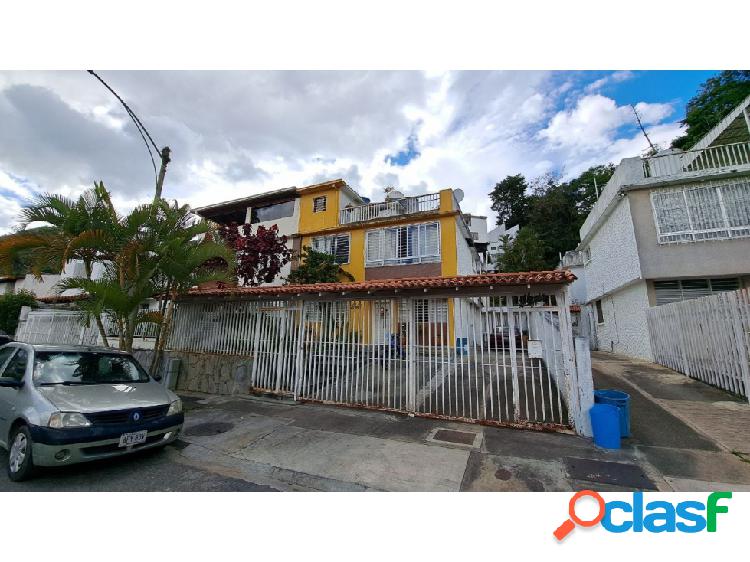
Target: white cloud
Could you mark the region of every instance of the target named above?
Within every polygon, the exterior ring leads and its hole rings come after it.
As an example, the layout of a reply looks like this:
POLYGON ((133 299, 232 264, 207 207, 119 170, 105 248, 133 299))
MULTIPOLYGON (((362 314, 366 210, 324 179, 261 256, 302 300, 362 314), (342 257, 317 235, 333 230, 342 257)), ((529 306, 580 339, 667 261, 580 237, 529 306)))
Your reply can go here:
POLYGON ((634 78, 635 74, 631 71, 617 71, 596 80, 585 87, 586 92, 594 92, 609 84, 618 83, 634 78))
MULTIPOLYGON (((608 149, 621 135, 619 129, 624 126, 636 126, 635 116, 631 107, 626 105, 619 105, 612 99, 599 94, 591 94, 580 97, 573 108, 557 112, 545 128, 539 131, 539 138, 547 142, 550 148, 567 151, 571 156, 579 156, 591 151, 607 153, 608 149)), ((670 104, 641 102, 635 105, 644 125, 660 123, 674 111, 670 104)))
MULTIPOLYGON (((532 176, 554 170, 569 171, 639 153, 644 148, 641 136, 623 126, 633 124, 632 110, 594 90, 632 77, 626 72, 609 73, 597 87, 582 91, 580 75, 543 72, 101 72, 102 76, 127 100, 160 145, 167 144, 174 150, 163 194, 197 206, 278 188, 342 176, 365 196, 381 199, 385 185, 395 185, 408 194, 450 187, 462 188, 467 195, 462 206, 468 211, 489 214, 488 190, 507 174, 523 173, 532 176), (420 155, 403 167, 387 163, 385 157, 403 150, 410 135, 415 135, 420 155)), ((143 142, 122 108, 102 86, 84 72, 0 72, 0 158, 0 229, 10 229, 22 201, 41 189, 75 195, 98 179, 104 180, 122 211, 151 198, 155 176, 143 142), (20 183, 12 177, 29 178, 29 183, 20 183)), ((655 141, 667 144, 680 126, 666 121, 673 110, 669 104, 638 103, 637 108, 655 141)))

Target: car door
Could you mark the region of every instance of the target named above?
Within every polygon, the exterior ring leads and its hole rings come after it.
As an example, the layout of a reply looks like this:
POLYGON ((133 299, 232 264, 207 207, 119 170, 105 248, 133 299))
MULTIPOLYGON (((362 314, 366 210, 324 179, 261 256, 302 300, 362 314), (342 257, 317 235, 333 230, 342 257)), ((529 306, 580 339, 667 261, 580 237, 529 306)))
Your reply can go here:
MULTIPOLYGON (((28 354, 26 350, 18 347, 3 347, 0 351, 0 377, 10 377, 18 380, 22 380, 25 373, 28 358, 28 354)), ((0 439, 7 447, 7 439, 10 424, 15 416, 17 408, 17 400, 19 389, 7 387, 0 387, 0 439)))

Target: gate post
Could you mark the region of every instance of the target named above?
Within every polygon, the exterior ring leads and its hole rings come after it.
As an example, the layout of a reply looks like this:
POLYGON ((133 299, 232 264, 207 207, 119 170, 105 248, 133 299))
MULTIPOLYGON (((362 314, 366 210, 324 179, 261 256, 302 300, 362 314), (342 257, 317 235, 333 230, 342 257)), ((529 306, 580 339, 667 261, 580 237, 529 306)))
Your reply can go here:
POLYGON ((578 434, 587 437, 593 436, 589 412, 594 403, 594 387, 591 367, 590 346, 588 338, 582 337, 575 337, 575 343, 576 365, 579 394, 579 409, 575 427, 578 434))
POLYGON ((572 325, 569 306, 567 286, 556 292, 556 299, 559 310, 559 314, 561 345, 563 360, 563 368, 567 392, 569 417, 569 421, 574 427, 577 432, 580 432, 579 423, 581 412, 581 406, 579 398, 579 385, 576 368, 576 360, 573 341, 572 330, 572 325))
POLYGON ((511 306, 507 306, 509 342, 511 369, 512 395, 513 405, 513 417, 515 422, 518 422, 520 418, 520 391, 518 377, 518 362, 516 342, 515 331, 515 310, 512 305, 512 301, 510 298, 511 306))
POLYGON ((295 348, 296 359, 295 364, 294 395, 293 394, 294 400, 297 400, 301 391, 303 372, 303 342, 305 335, 305 301, 300 301, 299 316, 299 327, 297 341, 295 348))
POLYGON ((407 409, 411 412, 416 411, 416 356, 415 358, 416 339, 414 299, 410 297, 406 298, 407 314, 407 348, 406 352, 407 366, 407 409))

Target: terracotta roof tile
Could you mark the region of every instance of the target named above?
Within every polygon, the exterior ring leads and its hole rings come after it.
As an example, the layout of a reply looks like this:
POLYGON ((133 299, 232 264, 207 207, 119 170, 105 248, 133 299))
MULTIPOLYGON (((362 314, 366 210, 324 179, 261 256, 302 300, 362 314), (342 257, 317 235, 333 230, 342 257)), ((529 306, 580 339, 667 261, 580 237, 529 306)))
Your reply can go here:
POLYGON ((577 277, 568 270, 509 273, 491 273, 475 275, 448 277, 432 277, 389 279, 350 283, 321 283, 317 284, 251 287, 234 287, 193 289, 182 298, 209 296, 236 296, 247 295, 251 296, 345 292, 349 293, 383 291, 402 289, 442 289, 458 287, 521 286, 525 285, 564 284, 574 281, 577 277))

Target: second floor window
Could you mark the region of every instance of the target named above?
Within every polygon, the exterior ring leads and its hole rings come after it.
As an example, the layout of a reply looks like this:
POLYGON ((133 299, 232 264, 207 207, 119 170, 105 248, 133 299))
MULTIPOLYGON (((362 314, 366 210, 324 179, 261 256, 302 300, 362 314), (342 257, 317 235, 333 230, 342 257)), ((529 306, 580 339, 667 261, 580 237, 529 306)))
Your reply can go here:
POLYGON ((313 212, 318 213, 316 212, 321 212, 326 211, 326 196, 321 196, 313 198, 313 212))
POLYGON ((316 237, 312 239, 312 249, 316 251, 332 255, 334 256, 336 263, 343 264, 349 263, 350 245, 350 234, 331 235, 330 236, 316 237))
POLYGON ((750 236, 750 183, 746 180, 737 180, 728 183, 703 185, 696 187, 657 190, 651 193, 651 197, 659 244, 745 237, 750 236))
POLYGON ((368 231, 366 237, 366 266, 399 265, 432 262, 439 262, 441 257, 439 223, 434 222, 414 225, 409 225, 368 231))

